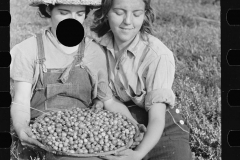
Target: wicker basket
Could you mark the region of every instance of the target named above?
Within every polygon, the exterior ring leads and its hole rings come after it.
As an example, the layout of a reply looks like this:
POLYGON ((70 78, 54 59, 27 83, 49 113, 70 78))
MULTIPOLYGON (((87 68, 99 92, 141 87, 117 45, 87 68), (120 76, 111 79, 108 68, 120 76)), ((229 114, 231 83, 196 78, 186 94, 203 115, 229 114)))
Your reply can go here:
MULTIPOLYGON (((59 155, 67 156, 80 157, 84 158, 85 157, 96 157, 109 155, 114 154, 121 151, 128 149, 133 143, 133 139, 130 139, 128 143, 124 146, 112 151, 104 152, 89 154, 82 154, 70 153, 59 151, 57 151, 52 148, 45 143, 44 144, 44 140, 42 140, 43 142, 44 147, 40 147, 43 149, 54 154, 59 155)), ((136 123, 134 123, 131 119, 127 118, 127 119, 131 124, 135 126, 136 130, 136 132, 134 136, 135 137, 140 134, 139 129, 136 123)), ((43 119, 47 114, 46 112, 45 114, 43 114, 37 118, 35 119, 34 123, 35 123, 43 119)), ((52 112, 56 112, 60 110, 55 110, 52 112)), ((74 108, 70 109, 71 110, 74 108)))

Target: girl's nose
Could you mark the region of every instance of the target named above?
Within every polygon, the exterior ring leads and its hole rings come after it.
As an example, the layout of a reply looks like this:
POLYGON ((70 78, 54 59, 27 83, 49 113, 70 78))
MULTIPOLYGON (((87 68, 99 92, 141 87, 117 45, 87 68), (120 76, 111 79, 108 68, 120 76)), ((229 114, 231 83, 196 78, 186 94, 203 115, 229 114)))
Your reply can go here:
POLYGON ((71 16, 71 18, 76 20, 77 18, 77 17, 75 13, 72 13, 71 16))
POLYGON ((132 21, 132 17, 130 13, 126 14, 124 21, 125 24, 130 25, 132 21))

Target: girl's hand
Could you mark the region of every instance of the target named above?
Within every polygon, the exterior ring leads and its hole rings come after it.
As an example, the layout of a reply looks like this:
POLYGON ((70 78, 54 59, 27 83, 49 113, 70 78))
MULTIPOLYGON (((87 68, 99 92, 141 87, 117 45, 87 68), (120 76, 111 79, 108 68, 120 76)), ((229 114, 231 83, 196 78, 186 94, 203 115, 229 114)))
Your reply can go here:
POLYGON ((32 132, 30 127, 26 125, 19 125, 15 127, 14 127, 20 141, 21 141, 22 145, 26 145, 33 148, 37 146, 41 148, 45 147, 42 145, 44 144, 42 144, 34 138, 36 137, 34 135, 32 132))
POLYGON ((139 135, 134 138, 134 141, 131 147, 129 148, 134 149, 135 148, 140 144, 143 139, 144 135, 147 131, 147 128, 142 124, 138 124, 139 129, 140 133, 139 135))
POLYGON ((122 151, 115 154, 116 155, 102 156, 101 158, 109 160, 141 160, 143 157, 142 158, 140 153, 137 152, 139 151, 134 151, 130 149, 128 149, 123 151, 122 151))
POLYGON ((96 110, 94 109, 98 110, 102 110, 103 108, 103 102, 98 99, 94 99, 93 102, 92 109, 93 109, 96 110))

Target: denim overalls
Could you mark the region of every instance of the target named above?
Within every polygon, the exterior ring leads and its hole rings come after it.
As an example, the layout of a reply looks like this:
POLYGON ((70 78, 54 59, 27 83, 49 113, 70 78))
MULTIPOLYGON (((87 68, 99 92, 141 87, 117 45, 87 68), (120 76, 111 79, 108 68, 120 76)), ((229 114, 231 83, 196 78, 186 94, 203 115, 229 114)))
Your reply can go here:
MULTIPOLYGON (((189 142, 189 129, 184 122, 182 117, 179 112, 179 109, 173 108, 172 110, 170 107, 166 110, 165 119, 165 126, 161 137, 159 141, 155 147, 145 156, 143 160, 191 160, 192 158, 189 142)), ((125 105, 130 107, 127 109, 129 109, 132 115, 138 122, 138 123, 143 124, 147 127, 148 121, 148 114, 145 109, 139 107, 131 101, 125 103, 125 105)))
MULTIPOLYGON (((84 39, 81 43, 77 54, 74 60, 67 68, 61 69, 47 69, 44 64, 45 59, 45 55, 43 46, 42 35, 37 33, 38 55, 38 60, 35 62, 40 64, 40 74, 34 91, 32 97, 30 106, 38 110, 31 109, 31 120, 43 114, 37 110, 45 111, 50 110, 69 109, 73 107, 87 107, 91 104, 92 100, 92 86, 91 79, 88 68, 82 64, 82 59, 84 55, 84 48, 85 46, 84 39)), ((45 151, 32 149, 26 146, 22 146, 18 140, 18 147, 17 147, 19 159, 30 159, 30 155, 33 159, 38 157, 41 159, 45 156, 46 160, 52 160, 56 159, 60 160, 88 160, 88 158, 81 158, 57 156, 50 153, 46 153, 45 151)), ((95 160, 99 158, 89 158, 95 160)))
MULTIPOLYGON (((46 110, 65 109, 69 109, 73 107, 88 107, 91 102, 91 96, 92 86, 89 73, 87 67, 81 64, 84 53, 84 39, 79 46, 81 46, 73 62, 65 69, 46 69, 45 64, 44 66, 45 56, 44 49, 42 43, 41 37, 39 34, 38 42, 39 50, 38 55, 39 59, 38 59, 37 63, 40 63, 40 76, 36 85, 31 101, 31 106, 37 109, 42 111, 46 110)), ((41 113, 33 109, 31 112, 31 118, 38 117, 41 113)))

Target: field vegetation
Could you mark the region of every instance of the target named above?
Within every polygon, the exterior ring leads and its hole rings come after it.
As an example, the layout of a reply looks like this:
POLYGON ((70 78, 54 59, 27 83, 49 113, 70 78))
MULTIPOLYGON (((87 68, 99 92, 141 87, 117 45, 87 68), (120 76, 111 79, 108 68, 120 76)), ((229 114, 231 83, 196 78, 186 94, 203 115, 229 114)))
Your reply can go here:
MULTIPOLYGON (((173 88, 177 98, 176 107, 180 109, 183 116, 186 120, 187 125, 190 127, 190 143, 194 160, 221 160, 221 84, 220 77, 221 79, 220 38, 220 0, 153 0, 157 15, 154 27, 156 31, 155 35, 174 52, 176 63, 176 74, 173 88)), ((11 38, 10 47, 12 48, 14 45, 31 36, 31 33, 40 32, 41 28, 48 25, 48 20, 40 18, 37 13, 35 8, 28 6, 28 0, 10 0, 12 21, 10 30, 11 38)), ((89 26, 92 18, 91 13, 84 25, 89 26)), ((89 27, 85 27, 88 35, 96 36, 89 31, 89 27)))

